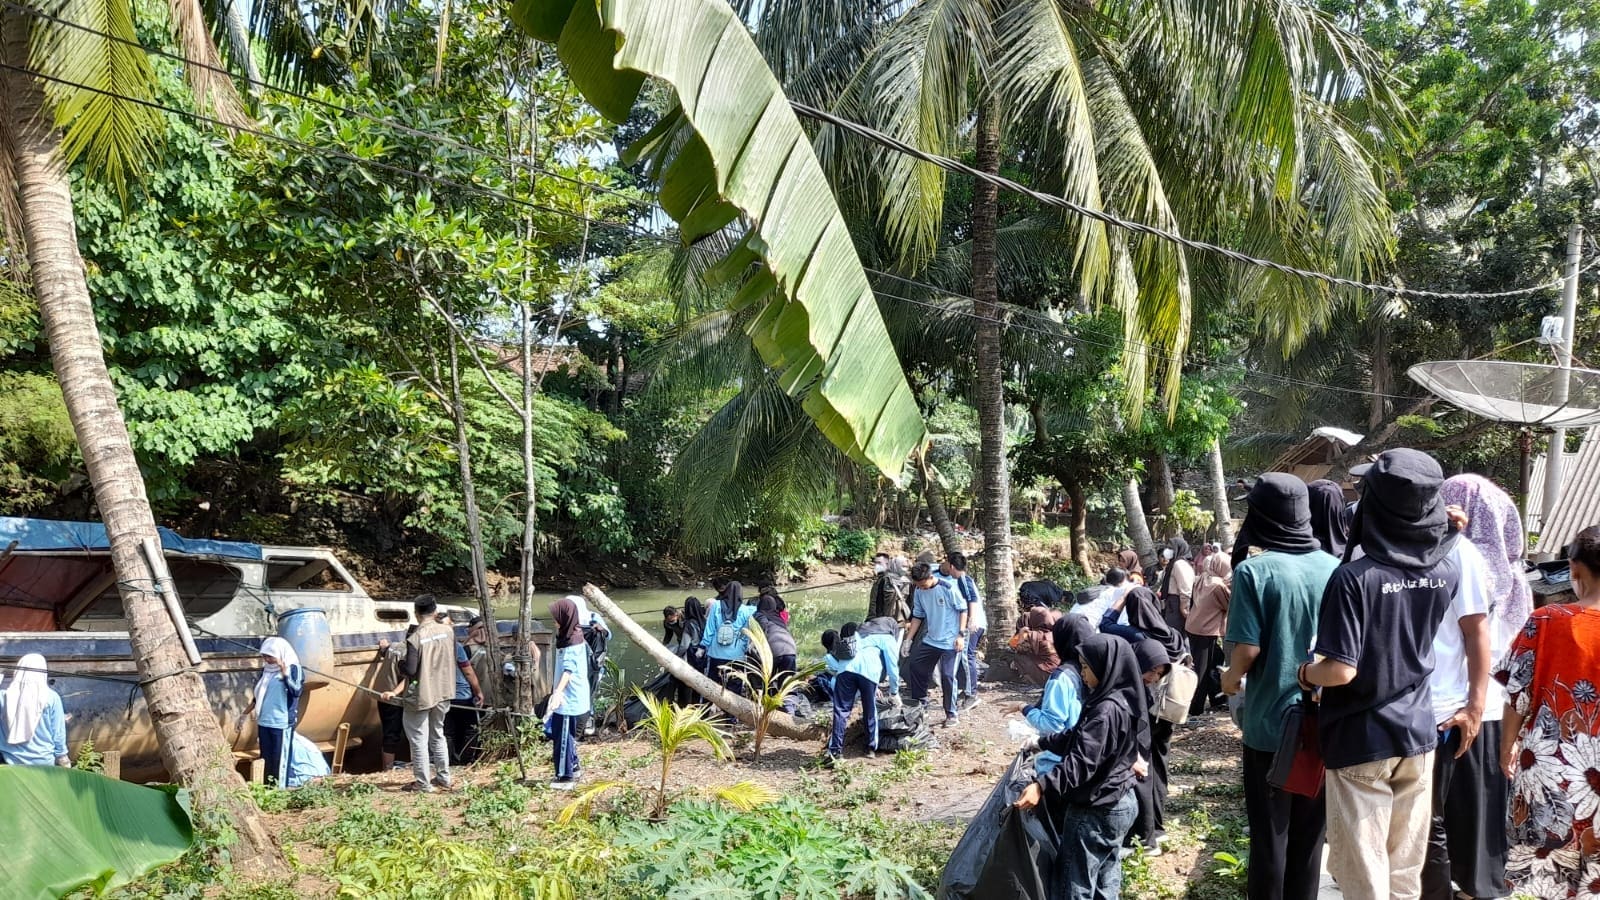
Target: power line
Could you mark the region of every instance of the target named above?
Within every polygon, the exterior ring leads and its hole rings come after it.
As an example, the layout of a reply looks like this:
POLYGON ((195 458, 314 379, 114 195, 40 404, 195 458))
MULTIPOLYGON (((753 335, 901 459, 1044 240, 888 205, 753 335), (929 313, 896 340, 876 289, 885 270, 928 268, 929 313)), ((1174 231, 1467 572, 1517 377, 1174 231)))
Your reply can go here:
MULTIPOLYGON (((660 234, 639 230, 636 226, 590 217, 584 214, 547 206, 488 187, 429 174, 402 166, 362 157, 334 148, 315 145, 258 128, 228 123, 213 116, 60 78, 23 66, 0 62, 0 69, 15 71, 65 86, 83 90, 230 130, 281 143, 313 155, 328 155, 354 164, 499 200, 509 204, 552 214, 610 229, 667 246, 682 247, 681 242, 660 234)), ((1028 326, 1005 318, 985 316, 975 311, 951 310, 938 304, 893 294, 874 288, 875 295, 981 321, 991 322, 1010 329, 1027 331, 1057 340, 1080 342, 1114 350, 1139 349, 1162 361, 1181 365, 1189 358, 1163 353, 1151 345, 1119 338, 1113 343, 1100 342, 1088 337, 1028 326)), ((1307 381, 1277 374, 1253 371, 1240 364, 1210 364, 1214 368, 1224 366, 1285 383, 1374 397, 1371 391, 1307 381)), ((863 267, 867 273, 890 278, 949 296, 972 301, 972 297, 891 273, 863 267)), ((1010 306, 1012 311, 1028 316, 1034 316, 1055 326, 1060 324, 1041 313, 1010 306)), ((1378 394, 1387 399, 1412 399, 1401 395, 1378 394)))
MULTIPOLYGON (((1502 298, 1531 294, 1560 287, 1565 279, 1560 278, 1534 286, 1488 293, 1436 291, 1364 282, 1251 256, 1240 251, 1185 236, 1088 207, 1063 197, 1043 193, 996 174, 988 173, 954 159, 927 152, 877 130, 798 101, 790 101, 791 108, 801 115, 832 125, 900 153, 949 171, 965 175, 1027 197, 1047 206, 1058 208, 1122 229, 1169 241, 1193 250, 1215 254, 1238 263, 1344 287, 1391 295, 1463 300, 1502 298)), ((1598 260, 1592 260, 1585 270, 1598 260)))
MULTIPOLYGON (((1494 292, 1465 292, 1437 291, 1364 282, 1268 260, 1087 207, 1066 198, 1037 191, 1005 177, 983 171, 954 159, 930 153, 865 125, 795 100, 789 104, 797 114, 835 126, 878 144, 946 170, 975 178, 1049 206, 1059 208, 1112 226, 1176 243, 1189 249, 1216 254, 1242 264, 1344 287, 1391 295, 1463 300, 1504 298, 1527 295, 1560 287, 1565 279, 1559 278, 1537 285, 1494 292)), ((418 129, 393 120, 356 110, 261 80, 238 75, 232 71, 122 37, 9 0, 4 0, 7 7, 27 14, 194 67, 241 80, 318 106, 388 127, 407 135, 486 157, 622 199, 635 205, 641 198, 610 188, 591 184, 513 156, 499 154, 442 133, 418 129)), ((1580 274, 1600 263, 1599 256, 1580 268, 1580 274)), ((123 98, 137 103, 139 98, 123 98)))

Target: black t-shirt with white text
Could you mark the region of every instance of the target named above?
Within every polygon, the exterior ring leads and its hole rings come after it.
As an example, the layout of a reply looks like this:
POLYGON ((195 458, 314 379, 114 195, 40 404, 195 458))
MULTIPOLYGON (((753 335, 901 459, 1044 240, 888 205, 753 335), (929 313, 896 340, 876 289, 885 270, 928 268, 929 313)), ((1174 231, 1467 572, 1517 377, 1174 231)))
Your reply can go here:
POLYGON ((1454 560, 1447 556, 1427 571, 1405 570, 1366 557, 1339 567, 1327 583, 1322 601, 1314 653, 1354 666, 1356 677, 1347 685, 1323 688, 1319 717, 1319 734, 1324 763, 1329 768, 1342 768, 1377 760, 1415 756, 1437 748, 1437 735, 1427 681, 1434 664, 1431 641, 1448 610, 1460 576, 1454 560))

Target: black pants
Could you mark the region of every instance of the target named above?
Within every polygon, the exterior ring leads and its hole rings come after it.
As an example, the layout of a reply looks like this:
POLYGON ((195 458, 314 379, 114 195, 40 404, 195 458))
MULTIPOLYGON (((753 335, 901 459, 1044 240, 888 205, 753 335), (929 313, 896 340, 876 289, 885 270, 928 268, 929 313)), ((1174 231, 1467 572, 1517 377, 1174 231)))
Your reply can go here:
POLYGON ((911 702, 920 704, 926 701, 934 672, 938 670, 943 689, 944 709, 947 716, 953 717, 957 715, 958 686, 955 677, 958 653, 953 649, 946 650, 934 647, 920 640, 912 649, 905 669, 907 696, 911 702))
POLYGON ((258 726, 258 739, 261 758, 263 762, 264 783, 277 786, 280 782, 280 775, 287 772, 286 755, 289 751, 291 729, 258 726))
POLYGON ((444 728, 451 765, 468 765, 478 758, 480 751, 478 740, 481 710, 469 705, 470 701, 455 700, 446 715, 444 728))
POLYGON ((1173 730, 1172 723, 1152 717, 1151 726, 1152 757, 1149 763, 1149 776, 1136 782, 1135 791, 1139 806, 1138 816, 1128 834, 1129 843, 1136 839, 1148 848, 1154 847, 1158 838, 1164 835, 1164 811, 1168 790, 1168 756, 1173 730))
POLYGON ((1422 900, 1450 900, 1454 895, 1453 882, 1474 898, 1499 898, 1511 893, 1504 876, 1510 848, 1506 828, 1509 786, 1497 759, 1501 738, 1501 722, 1482 722, 1482 729, 1471 747, 1460 759, 1454 758, 1460 747, 1458 730, 1441 745, 1435 755, 1433 778, 1433 816, 1422 882, 1422 900))
POLYGON ((1189 645, 1198 679, 1198 683, 1189 711, 1191 716, 1198 715, 1203 711, 1208 701, 1215 708, 1223 705, 1220 681, 1220 668, 1223 662, 1219 638, 1214 636, 1188 634, 1189 645))
POLYGON ((1250 829, 1248 896, 1252 900, 1316 900, 1320 882, 1321 860, 1325 840, 1326 814, 1325 795, 1309 798, 1275 789, 1266 781, 1276 754, 1243 747, 1243 776, 1247 819, 1250 829))

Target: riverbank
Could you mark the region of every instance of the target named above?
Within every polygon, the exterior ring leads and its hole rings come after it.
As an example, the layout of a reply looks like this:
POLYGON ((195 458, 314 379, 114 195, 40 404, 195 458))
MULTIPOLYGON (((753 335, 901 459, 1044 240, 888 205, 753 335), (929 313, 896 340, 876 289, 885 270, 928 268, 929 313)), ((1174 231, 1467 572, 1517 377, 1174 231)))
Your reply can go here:
MULTIPOLYGON (((193 858, 119 895, 143 898, 183 894, 185 883, 207 883, 206 896, 237 898, 376 896, 447 897, 455 886, 480 885, 488 896, 619 898, 662 896, 689 883, 724 888, 696 896, 906 896, 912 889, 891 887, 900 876, 931 892, 962 830, 1014 756, 1004 723, 1014 706, 1036 699, 1037 691, 996 683, 955 728, 933 727, 936 747, 865 760, 855 750, 834 770, 815 765, 820 744, 768 737, 761 762, 753 762, 748 732, 734 732, 735 761, 718 761, 700 744, 678 752, 667 777, 668 795, 678 804, 663 818, 651 816, 662 758, 657 742, 644 732, 604 733, 581 744, 585 787, 604 788, 584 806, 582 794, 551 790, 548 743, 534 742, 528 755, 530 782, 523 784, 513 759, 485 762, 457 771, 457 791, 427 795, 401 793, 409 772, 337 777, 296 792, 262 791, 271 829, 280 836, 295 873, 288 883, 251 884, 193 858), (770 802, 747 814, 697 799, 711 789, 742 786, 732 794, 764 793, 770 802), (855 860, 889 888, 840 892, 839 883, 864 874, 840 861, 855 860), (792 889, 769 893, 749 885, 758 876, 792 889), (803 885, 821 885, 819 892, 792 890, 803 885)), ((1238 732, 1224 716, 1210 716, 1177 731, 1172 748, 1168 851, 1155 859, 1137 853, 1125 863, 1126 897, 1155 900, 1188 897, 1210 900, 1242 896, 1242 872, 1216 858, 1219 853, 1243 854, 1238 732)))

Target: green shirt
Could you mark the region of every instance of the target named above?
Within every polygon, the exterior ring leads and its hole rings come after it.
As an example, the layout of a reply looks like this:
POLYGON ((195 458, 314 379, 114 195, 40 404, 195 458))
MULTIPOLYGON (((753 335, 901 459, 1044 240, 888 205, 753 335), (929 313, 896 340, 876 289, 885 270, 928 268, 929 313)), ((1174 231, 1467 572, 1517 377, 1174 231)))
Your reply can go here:
POLYGON ((1325 585, 1340 562, 1334 557, 1321 551, 1300 554, 1269 551, 1244 561, 1234 571, 1226 642, 1258 646, 1262 651, 1247 674, 1242 720, 1244 745, 1259 751, 1274 752, 1278 749, 1284 713, 1301 694, 1296 677, 1298 666, 1306 660, 1317 631, 1321 601, 1325 585))

